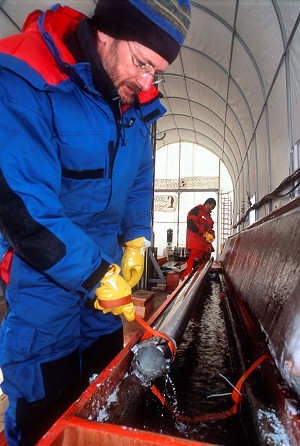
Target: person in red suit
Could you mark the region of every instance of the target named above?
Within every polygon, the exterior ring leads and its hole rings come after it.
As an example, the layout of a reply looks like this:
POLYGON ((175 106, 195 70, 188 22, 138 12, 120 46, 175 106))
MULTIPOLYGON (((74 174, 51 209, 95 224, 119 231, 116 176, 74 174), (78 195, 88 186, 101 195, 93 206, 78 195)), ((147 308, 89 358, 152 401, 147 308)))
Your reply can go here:
POLYGON ((203 267, 210 258, 211 254, 214 250, 212 243, 215 238, 215 233, 213 229, 214 222, 211 216, 211 211, 216 207, 216 202, 214 198, 208 198, 203 205, 198 205, 189 211, 187 218, 186 247, 190 252, 187 262, 187 268, 182 272, 180 280, 182 280, 196 267, 203 267))

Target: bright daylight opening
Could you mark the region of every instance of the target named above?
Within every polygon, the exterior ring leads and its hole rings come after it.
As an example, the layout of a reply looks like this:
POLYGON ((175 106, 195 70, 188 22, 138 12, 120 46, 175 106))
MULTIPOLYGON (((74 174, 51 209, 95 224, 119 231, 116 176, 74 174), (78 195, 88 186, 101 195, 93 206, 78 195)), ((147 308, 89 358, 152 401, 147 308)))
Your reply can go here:
POLYGON ((203 204, 207 198, 212 197, 218 202, 211 215, 215 223, 214 227, 217 237, 213 243, 216 254, 230 233, 231 221, 231 204, 233 200, 232 188, 232 182, 227 169, 222 161, 210 151, 199 145, 181 142, 167 145, 156 151, 155 173, 154 208, 154 245, 158 250, 158 255, 162 256, 166 246, 172 247, 185 247, 186 229, 186 218, 189 210, 198 204, 203 204), (170 234, 173 238, 170 246, 170 234))

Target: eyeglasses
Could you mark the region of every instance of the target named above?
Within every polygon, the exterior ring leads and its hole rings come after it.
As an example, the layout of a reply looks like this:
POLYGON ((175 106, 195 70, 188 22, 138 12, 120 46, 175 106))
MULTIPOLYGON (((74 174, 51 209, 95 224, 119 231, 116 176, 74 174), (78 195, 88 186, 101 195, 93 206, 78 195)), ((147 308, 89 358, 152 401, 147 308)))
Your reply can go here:
POLYGON ((127 41, 131 55, 133 64, 140 72, 139 76, 144 77, 148 75, 152 76, 153 82, 151 83, 156 84, 157 84, 164 81, 164 78, 162 73, 155 71, 153 73, 153 67, 149 64, 142 62, 134 53, 129 42, 130 41, 127 41))

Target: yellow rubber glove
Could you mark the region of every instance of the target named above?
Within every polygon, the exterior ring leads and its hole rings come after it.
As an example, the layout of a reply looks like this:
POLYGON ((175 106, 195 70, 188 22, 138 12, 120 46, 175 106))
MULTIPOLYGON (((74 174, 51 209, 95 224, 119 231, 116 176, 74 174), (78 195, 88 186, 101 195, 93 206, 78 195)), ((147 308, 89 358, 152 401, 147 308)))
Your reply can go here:
POLYGON ((111 312, 115 315, 119 315, 123 313, 127 321, 133 321, 135 318, 134 307, 132 301, 130 285, 125 281, 123 277, 119 275, 120 271, 120 267, 114 263, 102 279, 100 285, 95 291, 96 299, 94 303, 95 308, 103 311, 104 314, 111 312))
POLYGON ((214 240, 215 239, 213 235, 207 232, 206 232, 202 235, 207 239, 205 240, 209 243, 212 243, 214 240))
POLYGON ((125 247, 121 265, 122 269, 122 274, 124 278, 132 288, 138 283, 142 276, 144 268, 144 260, 146 248, 150 243, 143 237, 141 237, 125 243, 125 247))

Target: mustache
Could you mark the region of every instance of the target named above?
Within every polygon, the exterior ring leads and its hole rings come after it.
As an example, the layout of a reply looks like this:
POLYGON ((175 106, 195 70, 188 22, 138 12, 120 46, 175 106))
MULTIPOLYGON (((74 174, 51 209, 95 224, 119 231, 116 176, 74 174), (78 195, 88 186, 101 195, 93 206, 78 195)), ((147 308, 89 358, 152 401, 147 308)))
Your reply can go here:
POLYGON ((142 90, 142 88, 135 82, 129 79, 125 79, 125 80, 121 82, 120 86, 125 85, 127 86, 132 90, 134 94, 138 95, 142 90))

